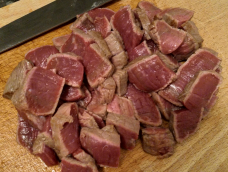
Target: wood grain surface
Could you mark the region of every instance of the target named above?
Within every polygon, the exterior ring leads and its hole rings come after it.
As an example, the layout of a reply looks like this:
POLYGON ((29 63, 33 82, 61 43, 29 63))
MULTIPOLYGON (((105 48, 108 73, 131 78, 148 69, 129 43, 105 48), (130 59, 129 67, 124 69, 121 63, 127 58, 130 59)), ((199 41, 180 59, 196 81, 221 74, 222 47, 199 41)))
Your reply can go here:
MULTIPOLYGON (((121 150, 120 168, 106 168, 100 170, 106 172, 162 172, 166 171, 171 172, 224 172, 228 171, 228 84, 228 73, 227 69, 228 65, 228 0, 206 0, 202 1, 194 0, 178 0, 174 1, 166 0, 150 0, 160 8, 173 7, 183 7, 196 11, 192 20, 196 23, 204 40, 203 46, 211 48, 218 52, 221 59, 223 68, 222 73, 223 81, 218 94, 219 99, 207 117, 203 120, 197 133, 189 138, 184 143, 176 145, 174 155, 165 159, 159 159, 143 152, 140 140, 137 141, 137 146, 131 151, 121 150)), ((60 172, 59 166, 51 167, 46 167, 44 163, 38 158, 32 155, 24 148, 16 143, 17 118, 17 113, 10 101, 0 97, 1 104, 0 107, 0 172, 42 172, 46 171, 51 172, 60 172)), ((26 43, 0 55, 0 94, 2 95, 3 90, 8 77, 17 64, 23 59, 26 52, 34 48, 45 45, 52 45, 52 38, 70 33, 70 23, 40 36, 26 43)), ((119 1, 114 1, 106 6, 116 11, 122 6, 129 4, 134 8, 140 0, 121 0, 119 1)), ((42 0, 45 4, 48 1, 42 0)), ((0 24, 2 19, 1 13, 0 24)))

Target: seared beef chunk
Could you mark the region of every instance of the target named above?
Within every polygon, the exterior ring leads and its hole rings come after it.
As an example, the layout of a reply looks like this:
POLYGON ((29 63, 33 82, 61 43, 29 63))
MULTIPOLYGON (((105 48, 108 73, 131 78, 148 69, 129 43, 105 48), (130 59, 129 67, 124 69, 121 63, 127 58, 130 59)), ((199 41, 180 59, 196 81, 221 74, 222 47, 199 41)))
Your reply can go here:
POLYGON ((90 31, 95 30, 95 25, 94 27, 93 19, 87 14, 89 13, 85 13, 77 19, 71 26, 70 29, 72 30, 77 28, 83 30, 85 32, 86 32, 90 31))
POLYGON ((93 20, 95 20, 97 16, 98 17, 106 17, 108 20, 109 22, 111 19, 111 17, 116 13, 112 10, 107 8, 95 8, 97 9, 90 10, 88 13, 93 20))
POLYGON ((186 35, 186 32, 182 30, 175 28, 172 27, 162 20, 156 20, 155 22, 154 20, 154 25, 153 29, 149 32, 151 37, 153 40, 158 46, 161 52, 165 54, 169 54, 175 51, 182 43, 183 42, 186 35))
POLYGON ((95 29, 97 32, 101 33, 102 37, 105 38, 106 38, 111 31, 111 26, 106 16, 102 17, 96 17, 94 21, 95 29))
POLYGON ((201 71, 185 88, 185 89, 179 98, 183 103, 186 108, 192 111, 194 111, 206 106, 209 102, 215 92, 216 92, 221 81, 221 77, 220 76, 217 72, 213 71, 201 71))
POLYGON ((53 38, 52 41, 56 48, 59 50, 62 45, 67 41, 68 38, 69 40, 70 34, 66 34, 68 35, 65 35, 53 38))
POLYGON ((90 92, 87 88, 87 87, 83 85, 82 88, 81 88, 85 95, 85 96, 86 97, 81 100, 77 101, 77 104, 82 107, 85 108, 86 108, 92 99, 91 93, 90 92))
POLYGON ((157 91, 163 89, 168 85, 174 80, 176 76, 175 73, 165 66, 165 65, 156 54, 144 57, 140 57, 134 60, 125 67, 128 73, 130 83, 131 82, 132 83, 140 90, 148 92, 157 91))
POLYGON ((99 128, 98 125, 95 120, 93 116, 92 116, 86 111, 82 112, 84 113, 79 113, 79 123, 81 127, 95 128, 99 128))
POLYGON ((61 53, 57 53, 59 54, 51 55, 47 60, 47 69, 52 69, 56 70, 56 74, 57 74, 62 77, 65 78, 65 82, 66 84, 71 86, 80 88, 83 80, 84 72, 84 67, 82 64, 82 58, 79 56, 77 56, 72 53, 73 54, 61 53))
POLYGON ((103 166, 114 167, 118 167, 119 163, 120 153, 120 137, 113 126, 112 125, 108 125, 101 129, 90 128, 84 127, 81 129, 80 138, 81 143, 83 148, 91 154, 95 160, 98 165, 103 166))
POLYGON ((204 49, 199 49, 192 55, 188 59, 178 70, 176 74, 177 74, 177 79, 167 87, 163 90, 160 91, 159 94, 160 95, 167 100, 174 104, 178 106, 182 106, 182 104, 178 99, 179 96, 183 91, 185 87, 190 81, 199 71, 208 70, 213 70, 217 69, 219 65, 221 60, 219 58, 209 51, 204 49))
POLYGON ((129 61, 132 61, 138 57, 142 56, 151 55, 152 53, 147 45, 146 41, 143 41, 142 43, 132 49, 129 49, 128 52, 129 61))
POLYGON ((33 145, 34 142, 37 137, 39 130, 34 128, 27 122, 18 114, 18 120, 17 137, 17 142, 21 145, 26 148, 32 153, 32 149, 33 145))
POLYGON ((134 106, 131 101, 131 100, 128 99, 124 97, 121 97, 117 95, 115 95, 115 97, 113 99, 111 103, 109 103, 107 107, 107 111, 113 113, 125 116, 130 117, 134 119, 135 119, 136 115, 137 117, 137 112, 134 106))
POLYGON ((83 172, 98 172, 96 165, 95 165, 92 163, 84 163, 72 158, 68 157, 64 157, 61 162, 61 172, 76 172, 74 171, 83 172))
POLYGON ((46 68, 47 58, 51 55, 58 53, 59 53, 58 49, 54 46, 47 45, 45 46, 39 47, 31 50, 27 52, 26 56, 25 54, 25 59, 26 59, 33 63, 35 66, 43 68, 46 68))
POLYGON ((17 90, 14 94, 12 98, 12 101, 15 106, 18 110, 27 111, 35 115, 49 115, 54 113, 58 103, 65 81, 65 79, 61 77, 49 70, 44 69, 39 67, 33 67, 28 73, 21 88, 17 90))
POLYGON ((93 156, 91 156, 82 149, 79 148, 79 149, 72 154, 75 159, 79 161, 84 163, 88 163, 91 162, 95 164, 95 160, 91 157, 93 156))
POLYGON ((111 32, 105 39, 106 42, 113 56, 114 56, 124 51, 124 48, 121 42, 118 38, 114 32, 111 32))
POLYGON ((97 43, 99 47, 103 52, 104 53, 106 58, 110 58, 112 55, 106 42, 103 38, 101 34, 101 33, 94 31, 89 31, 88 33, 92 38, 97 43))
POLYGON ((203 114, 203 118, 206 117, 211 109, 215 104, 218 98, 216 95, 216 93, 214 93, 212 97, 208 103, 204 108, 203 114))
POLYGON ((195 133, 199 127, 200 122, 202 118, 202 112, 203 108, 201 109, 193 112, 189 110, 185 109, 184 109, 173 111, 171 117, 170 122, 170 126, 174 134, 176 141, 179 143, 183 142, 186 139, 191 135, 195 133))
POLYGON ((146 128, 143 128, 142 131, 142 140, 143 138, 142 144, 143 150, 148 153, 152 155, 158 156, 158 158, 163 158, 171 156, 174 152, 174 147, 175 143, 174 138, 172 134, 169 129, 161 127, 150 127, 146 128))
POLYGON ((132 102, 135 107, 137 112, 136 117, 142 124, 154 126, 158 126, 162 124, 162 121, 160 113, 157 107, 153 101, 149 94, 136 89, 132 84, 129 84, 128 87, 126 95, 132 102))
POLYGON ((85 98, 85 94, 81 88, 74 87, 66 85, 65 85, 61 94, 61 97, 59 97, 63 100, 68 101, 75 101, 80 100, 84 98, 85 98))
POLYGON ((124 70, 117 70, 113 75, 113 80, 114 78, 117 87, 116 91, 119 96, 123 96, 126 92, 127 91, 128 75, 126 71, 124 70))
POLYGON ((114 125, 117 131, 120 135, 121 143, 121 147, 125 149, 130 150, 134 148, 136 144, 136 141, 138 138, 140 127, 140 122, 137 120, 128 116, 120 114, 108 113, 108 115, 106 121, 106 125, 114 125))
POLYGON ((127 50, 131 49, 138 45, 142 39, 143 33, 138 26, 136 26, 134 15, 132 11, 131 10, 130 6, 126 6, 122 8, 112 16, 111 23, 112 27, 114 31, 118 31, 122 38, 126 49, 127 50))
POLYGON ((123 51, 118 54, 112 57, 111 60, 112 64, 114 65, 116 69, 122 69, 128 62, 128 56, 125 51, 123 51))
POLYGON ((56 154, 54 150, 47 146, 44 141, 39 139, 39 136, 38 139, 36 139, 33 145, 33 154, 34 154, 40 157, 44 163, 48 166, 53 166, 58 164, 59 162, 56 154))
POLYGON ((15 91, 19 89, 23 83, 25 78, 28 71, 32 69, 33 65, 32 63, 26 60, 22 60, 14 69, 11 74, 9 78, 8 79, 3 92, 3 97, 9 99, 11 99, 15 91))
POLYGON ((195 12, 184 8, 180 8, 178 7, 176 8, 172 8, 166 9, 166 11, 163 15, 162 17, 166 22, 172 26, 177 27, 181 27, 181 25, 187 21, 188 21, 193 17, 194 13, 195 12))
POLYGON ((64 103, 64 104, 60 106, 58 110, 52 118, 51 121, 52 135, 55 145, 55 149, 58 156, 61 159, 77 150, 79 147, 80 149, 79 131, 78 110, 77 104, 75 103, 64 103))
POLYGON ((142 0, 144 1, 140 1, 138 4, 138 7, 141 9, 145 10, 146 14, 152 23, 154 21, 154 17, 157 16, 155 15, 161 12, 161 10, 155 6, 154 5, 153 3, 146 1, 142 0))
POLYGON ((165 118, 167 120, 169 120, 171 115, 171 113, 172 111, 180 109, 181 108, 172 104, 168 101, 164 99, 158 94, 155 92, 154 92, 151 94, 153 99, 155 103, 158 107, 161 113, 165 118))

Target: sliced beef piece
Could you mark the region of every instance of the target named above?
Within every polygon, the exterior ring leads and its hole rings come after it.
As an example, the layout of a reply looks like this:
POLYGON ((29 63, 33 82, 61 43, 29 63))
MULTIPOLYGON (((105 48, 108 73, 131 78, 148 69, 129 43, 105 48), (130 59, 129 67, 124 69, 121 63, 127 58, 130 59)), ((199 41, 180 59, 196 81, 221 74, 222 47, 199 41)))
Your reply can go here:
POLYGON ((9 99, 11 99, 15 91, 19 89, 23 83, 28 71, 32 69, 33 68, 33 64, 27 60, 22 60, 14 69, 10 75, 10 77, 8 79, 3 92, 3 97, 9 99))
POLYGON ((147 45, 150 50, 152 53, 152 54, 158 51, 159 50, 157 46, 153 40, 151 38, 150 40, 146 40, 147 45))
POLYGON ((165 99, 174 104, 178 106, 182 106, 182 104, 178 99, 179 96, 183 91, 185 87, 190 81, 199 71, 208 70, 213 70, 217 69, 221 61, 219 58, 209 51, 205 49, 199 49, 192 55, 191 55, 185 63, 181 65, 176 74, 177 75, 177 79, 166 88, 163 90, 159 91, 159 95, 160 95, 165 99))
POLYGON ((91 93, 90 92, 87 88, 87 87, 83 85, 82 88, 81 88, 85 95, 85 96, 86 97, 81 100, 77 101, 77 104, 82 107, 85 108, 86 108, 92 99, 91 93))
POLYGON ((128 116, 123 115, 119 114, 108 113, 108 115, 106 121, 106 125, 114 125, 117 131, 120 135, 121 143, 121 147, 125 149, 130 150, 134 148, 136 144, 136 141, 138 138, 140 127, 140 122, 137 120, 128 116))
POLYGON ((172 27, 162 20, 157 20, 155 21, 154 22, 154 26, 150 32, 149 32, 151 37, 153 40, 158 46, 160 51, 165 54, 169 54, 175 51, 183 42, 186 36, 186 32, 182 30, 175 28, 172 27))
POLYGON ((80 16, 80 17, 76 19, 74 23, 70 26, 71 31, 72 30, 76 28, 83 30, 85 32, 86 32, 90 31, 95 30, 94 22, 92 18, 87 14, 89 13, 84 13, 84 14, 80 16))
POLYGON ((58 110, 52 118, 51 121, 52 135, 55 145, 55 149, 58 156, 61 159, 77 150, 79 147, 80 149, 79 130, 78 109, 77 104, 75 103, 65 103, 60 106, 58 110))
POLYGON ((118 167, 119 163, 120 153, 120 137, 113 125, 108 125, 101 129, 90 128, 84 127, 81 129, 80 138, 81 143, 83 148, 91 154, 99 166, 118 167))
POLYGON ((167 120, 169 120, 171 115, 171 112, 177 110, 178 110, 181 108, 172 104, 168 101, 164 99, 158 94, 155 92, 154 92, 151 94, 153 99, 155 103, 158 107, 161 113, 165 118, 167 120))
POLYGON ((99 127, 100 128, 106 127, 105 126, 105 124, 102 118, 98 115, 92 112, 88 111, 86 112, 89 113, 95 120, 99 127))
POLYGON ((119 54, 117 54, 111 58, 111 61, 113 65, 114 65, 116 69, 122 69, 128 62, 128 56, 125 51, 120 52, 119 54))
POLYGON ((150 40, 151 38, 149 34, 149 32, 151 28, 151 22, 149 18, 146 14, 146 11, 143 9, 137 8, 136 7, 133 11, 135 15, 135 17, 139 20, 144 31, 144 37, 146 40, 150 40))
POLYGON ((183 142, 186 139, 190 136, 192 135, 198 130, 200 122, 202 118, 202 113, 203 107, 201 110, 192 112, 192 111, 185 109, 184 109, 173 111, 171 116, 170 123, 170 127, 172 130, 174 134, 176 141, 179 143, 183 142))
POLYGON ((44 163, 48 166, 53 166, 59 164, 59 161, 57 156, 54 150, 47 146, 44 141, 39 139, 41 137, 36 137, 38 138, 34 141, 33 148, 33 154, 39 156, 44 163))
POLYGON ((132 11, 130 6, 126 6, 122 8, 112 16, 111 23, 112 27, 114 31, 118 31, 123 40, 126 50, 133 48, 138 45, 141 41, 142 39, 143 33, 137 25, 136 26, 134 15, 132 11))
POLYGON ((160 59, 157 55, 149 55, 151 56, 142 57, 138 57, 138 58, 134 60, 125 67, 125 70, 127 70, 128 74, 129 81, 132 83, 140 90, 148 92, 157 91, 163 89, 168 85, 174 80, 176 76, 174 72, 167 67, 166 66, 160 59))
POLYGON ((91 156, 82 149, 80 149, 80 148, 71 155, 77 160, 81 162, 86 163, 92 162, 95 163, 95 161, 92 156, 91 156))
POLYGON ((109 21, 106 16, 102 17, 96 17, 94 21, 95 29, 97 32, 100 32, 103 38, 106 38, 111 31, 111 26, 109 21))
POLYGON ((28 73, 25 79, 23 84, 14 94, 12 98, 12 101, 16 108, 17 109, 21 111, 27 111, 33 114, 38 116, 43 115, 49 115, 54 113, 58 103, 65 81, 65 79, 61 77, 49 70, 44 69, 39 67, 33 67, 28 73))
POLYGON ((112 102, 108 104, 107 111, 113 113, 125 116, 130 117, 134 119, 135 119, 136 115, 137 117, 137 112, 134 106, 130 100, 124 97, 121 97, 117 95, 116 94, 112 102))
POLYGON ((169 24, 174 27, 179 27, 177 28, 181 27, 181 25, 187 21, 188 21, 193 17, 194 13, 194 11, 183 8, 178 7, 176 8, 171 8, 167 9, 165 13, 164 13, 162 17, 163 19, 164 20, 169 24))
POLYGON ((112 55, 106 42, 103 38, 101 34, 99 32, 93 31, 89 31, 88 33, 94 40, 98 45, 100 48, 104 53, 106 57, 107 58, 109 59, 112 55))
POLYGON ((26 148, 32 153, 32 149, 33 145, 34 142, 37 137, 39 130, 34 128, 27 122, 18 114, 18 120, 17 137, 17 142, 21 145, 26 148))
POLYGON ((138 57, 143 56, 151 55, 152 53, 147 45, 146 41, 143 41, 142 43, 132 49, 129 49, 128 52, 129 62, 132 61, 138 57))
POLYGON ((213 71, 200 71, 198 75, 196 75, 194 79, 188 83, 183 92, 179 97, 179 100, 181 100, 186 108, 192 111, 203 108, 204 107, 208 104, 213 95, 218 89, 219 85, 221 82, 221 78, 219 74, 217 72, 213 71))
POLYGON ((68 35, 65 35, 53 38, 52 41, 55 47, 59 50, 62 45, 69 39, 70 35, 71 34, 66 34, 68 35))
POLYGON ((85 98, 85 94, 81 88, 74 87, 66 85, 65 85, 61 94, 61 97, 60 98, 65 101, 77 101, 85 98))
POLYGON ((105 39, 106 42, 113 56, 114 56, 124 51, 124 49, 123 45, 114 32, 111 32, 105 39))
POLYGON ((72 172, 76 171, 83 172, 98 172, 96 165, 95 165, 92 163, 87 163, 89 164, 81 162, 73 158, 68 157, 64 157, 61 162, 60 167, 61 165, 61 172, 72 172))
POLYGON ((179 64, 177 60, 171 55, 166 55, 160 52, 161 51, 156 51, 156 53, 165 65, 170 69, 175 72, 176 72, 179 67, 179 64))
POLYGON ((17 110, 19 115, 28 123, 33 127, 41 131, 43 128, 46 121, 46 117, 42 116, 36 116, 28 112, 17 110))
POLYGON ((95 8, 97 9, 90 10, 88 13, 93 20, 94 20, 98 17, 106 17, 108 20, 109 22, 111 19, 111 18, 115 13, 114 11, 108 8, 95 8))
POLYGON ((144 1, 140 1, 138 4, 138 7, 141 9, 145 10, 146 14, 150 20, 152 22, 153 22, 156 15, 157 14, 161 12, 162 11, 153 4, 153 3, 146 1, 142 0, 144 1))
POLYGON ((209 112, 216 103, 216 102, 218 98, 215 92, 213 95, 206 106, 204 108, 203 114, 203 118, 205 118, 208 114, 209 112))
POLYGON ((37 67, 46 68, 47 58, 51 55, 58 53, 59 53, 58 49, 54 46, 48 45, 44 46, 42 46, 31 50, 26 53, 25 58, 27 60, 31 62, 37 67))
POLYGON ((144 151, 152 155, 157 156, 159 157, 157 158, 165 158, 170 156, 174 153, 174 149, 175 143, 174 138, 172 134, 168 128, 160 127, 148 127, 142 129, 142 146, 144 151))
POLYGON ((79 123, 81 127, 95 128, 99 128, 98 125, 93 117, 94 116, 92 116, 86 111, 82 112, 84 113, 79 113, 79 123))
POLYGON ((65 82, 66 84, 71 86, 80 88, 82 84, 84 73, 84 67, 82 63, 82 58, 79 56, 77 56, 72 53, 60 53, 52 55, 47 59, 47 69, 52 69, 56 70, 56 74, 57 74, 62 77, 65 78, 65 82))
POLYGON ((114 76, 112 76, 116 84, 116 92, 119 96, 123 96, 126 92, 127 91, 128 75, 126 71, 124 70, 116 70, 116 72, 112 75, 114 76))
POLYGON ((153 100, 148 93, 143 92, 137 89, 131 84, 129 84, 128 87, 126 95, 132 102, 137 112, 136 117, 142 124, 154 126, 158 126, 162 124, 162 121, 160 113, 157 106, 155 104, 153 100))

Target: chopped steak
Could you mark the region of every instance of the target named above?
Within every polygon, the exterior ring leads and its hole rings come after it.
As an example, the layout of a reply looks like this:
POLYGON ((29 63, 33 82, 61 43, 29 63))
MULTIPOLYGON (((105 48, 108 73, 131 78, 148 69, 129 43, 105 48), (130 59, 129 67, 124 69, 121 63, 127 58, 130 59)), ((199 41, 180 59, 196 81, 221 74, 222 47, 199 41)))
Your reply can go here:
POLYGON ((93 117, 94 116, 92 116, 86 111, 82 112, 84 113, 79 113, 79 123, 81 127, 95 128, 99 128, 98 125, 93 117))
POLYGON ((90 10, 88 13, 93 20, 95 20, 97 16, 98 17, 103 17, 105 16, 108 20, 109 22, 111 19, 111 17, 116 13, 112 10, 107 8, 95 8, 97 9, 90 10))
POLYGON ((55 69, 57 74, 62 77, 65 78, 65 82, 66 84, 71 86, 80 88, 83 80, 84 72, 84 67, 82 63, 82 58, 79 56, 77 56, 72 53, 73 54, 65 53, 60 53, 52 55, 47 59, 47 69, 55 69))
POLYGON ((53 38, 52 41, 55 47, 59 50, 62 45, 69 39, 70 35, 71 34, 66 34, 68 35, 65 35, 53 38))
POLYGON ((148 153, 152 155, 158 156, 158 158, 163 158, 171 156, 174 152, 174 147, 175 143, 174 138, 172 134, 168 128, 158 127, 150 127, 146 128, 143 128, 142 131, 142 140, 143 138, 142 144, 143 150, 148 153))
POLYGON ((178 106, 182 106, 182 104, 178 99, 179 96, 183 91, 185 87, 190 81, 199 71, 206 70, 213 70, 217 69, 219 65, 221 60, 216 56, 209 51, 205 49, 199 49, 192 55, 191 55, 185 63, 181 65, 176 74, 177 75, 177 79, 166 88, 163 90, 159 91, 159 95, 160 95, 167 100, 174 104, 178 106))
POLYGON ((154 20, 154 25, 153 29, 149 32, 151 37, 153 40, 158 46, 161 52, 165 54, 169 54, 175 51, 182 43, 183 42, 186 35, 186 32, 182 30, 175 28, 172 27, 162 20, 156 20, 155 22, 154 20))
POLYGON ((77 101, 77 104, 82 107, 86 108, 92 99, 91 93, 90 92, 87 88, 87 87, 83 85, 82 88, 81 88, 85 95, 85 96, 86 97, 81 100, 77 101))
POLYGON ((105 127, 105 124, 102 118, 98 115, 92 112, 86 110, 86 112, 90 114, 95 120, 98 125, 99 128, 101 128, 105 127))
POLYGON ((131 82, 132 83, 140 90, 148 92, 157 91, 163 89, 168 85, 174 80, 176 76, 175 73, 168 68, 166 66, 160 59, 157 55, 152 55, 144 57, 140 57, 134 60, 125 67, 128 73, 130 83, 131 82))
POLYGON ((124 97, 121 97, 117 95, 116 94, 112 102, 108 104, 107 111, 113 113, 125 116, 130 117, 134 119, 135 119, 136 115, 137 117, 137 112, 134 106, 130 100, 124 97))
POLYGON ((171 113, 172 111, 180 109, 181 108, 172 104, 168 101, 164 99, 158 94, 155 92, 154 92, 151 94, 153 99, 155 103, 158 107, 161 113, 165 118, 167 120, 169 120, 171 115, 171 113))
POLYGON ((105 39, 106 42, 113 56, 114 56, 124 51, 124 48, 121 42, 118 38, 114 32, 111 32, 105 39))
POLYGON ((125 46, 126 50, 133 48, 139 44, 142 38, 143 34, 143 33, 137 25, 136 27, 135 19, 132 11, 131 10, 130 6, 126 6, 122 8, 119 11, 114 14, 111 20, 111 24, 114 31, 118 31, 122 38, 125 46))
POLYGON ((216 103, 216 102, 218 98, 216 95, 216 93, 213 94, 213 95, 206 106, 204 108, 203 114, 203 118, 205 118, 208 114, 209 112, 216 103))
POLYGON ((106 57, 106 58, 110 58, 112 55, 106 42, 103 38, 101 34, 99 32, 93 31, 89 31, 88 33, 94 40, 98 45, 99 47, 104 53, 106 57))
POLYGON ((221 82, 221 78, 219 74, 217 72, 213 71, 200 71, 198 75, 190 82, 188 84, 183 92, 179 97, 179 98, 183 103, 186 108, 192 111, 194 111, 201 108, 206 106, 209 102, 213 95, 217 90, 219 85, 221 82))
POLYGON ((154 20, 155 15, 161 12, 162 11, 153 4, 153 3, 146 1, 142 0, 144 1, 140 1, 138 4, 138 7, 141 9, 145 10, 146 14, 152 23, 154 20))
POLYGON ((65 79, 57 75, 51 71, 38 67, 34 67, 29 71, 21 88, 17 90, 14 94, 12 98, 12 101, 15 106, 18 110, 27 111, 35 115, 49 115, 54 113, 58 103, 65 81, 65 79))
POLYGON ((202 113, 203 107, 201 110, 192 112, 186 109, 184 109, 173 111, 171 117, 170 122, 170 126, 174 134, 176 141, 179 143, 183 142, 186 139, 191 135, 195 133, 198 130, 200 122, 202 118, 202 113))
POLYGON ((116 84, 117 90, 116 88, 116 92, 119 96, 123 96, 126 92, 127 90, 128 76, 127 72, 124 70, 116 70, 116 72, 112 75, 114 76, 112 76, 116 84))
POLYGON ((51 55, 58 53, 59 53, 58 49, 54 46, 47 45, 45 46, 39 47, 31 50, 26 53, 25 58, 27 60, 28 60, 34 64, 35 66, 43 68, 46 68, 47 58, 51 55))
POLYGON ((10 75, 10 77, 8 79, 3 92, 3 97, 9 99, 11 99, 15 91, 19 89, 22 85, 27 74, 27 72, 33 68, 33 64, 28 61, 29 60, 24 59, 16 66, 10 75))
POLYGON ((52 134, 55 145, 55 149, 58 156, 61 159, 77 150, 79 147, 80 149, 79 131, 78 110, 77 104, 75 103, 63 103, 59 108, 55 115, 52 117, 51 122, 52 134))
POLYGON ((136 117, 142 124, 154 126, 158 126, 162 124, 162 121, 160 113, 157 107, 152 99, 149 94, 136 89, 132 84, 129 84, 128 87, 126 95, 132 102, 137 112, 136 117))
POLYGON ((32 152, 32 147, 35 140, 38 134, 39 130, 34 128, 27 122, 18 114, 18 120, 17 137, 17 142, 21 145, 26 148, 31 152, 32 152))
POLYGON ((81 143, 83 148, 91 154, 97 163, 98 165, 103 166, 114 167, 118 167, 119 163, 120 153, 120 137, 112 125, 108 125, 101 129, 91 128, 84 127, 81 129, 80 138, 81 143))
POLYGON ((102 17, 96 17, 94 21, 95 29, 97 32, 101 33, 102 37, 105 38, 106 38, 111 31, 111 27, 110 23, 107 18, 106 16, 102 17))
POLYGON ((83 172, 98 172, 96 165, 92 163, 87 163, 89 164, 81 162, 73 158, 69 157, 64 157, 61 162, 60 166, 61 168, 61 172, 72 172, 76 171, 83 172))
POLYGON ((85 13, 77 19, 70 27, 71 31, 72 30, 76 28, 83 30, 85 32, 86 32, 90 31, 95 30, 95 25, 94 27, 93 19, 87 14, 89 13, 85 13))
POLYGON ((142 56, 151 55, 152 53, 147 45, 146 41, 143 41, 142 43, 132 49, 129 49, 128 52, 129 62, 132 61, 138 57, 142 56))
POLYGON ((111 60, 112 64, 114 65, 116 69, 122 69, 128 62, 128 56, 125 51, 123 51, 118 54, 112 57, 111 60))
POLYGON ((66 85, 65 85, 61 94, 61 97, 60 98, 65 101, 77 101, 82 99, 85 98, 85 94, 81 88, 74 87, 66 85))
POLYGON ((119 114, 108 113, 108 115, 106 121, 106 125, 114 125, 117 131, 120 135, 121 143, 121 147, 125 149, 130 150, 134 148, 136 144, 136 141, 138 138, 140 127, 140 122, 137 120, 128 116, 123 115, 119 114))
POLYGON ((193 17, 194 13, 195 12, 184 8, 180 8, 178 7, 176 8, 171 8, 167 9, 165 13, 164 13, 162 17, 166 22, 172 26, 177 27, 181 27, 181 25, 187 21, 188 21, 193 17))

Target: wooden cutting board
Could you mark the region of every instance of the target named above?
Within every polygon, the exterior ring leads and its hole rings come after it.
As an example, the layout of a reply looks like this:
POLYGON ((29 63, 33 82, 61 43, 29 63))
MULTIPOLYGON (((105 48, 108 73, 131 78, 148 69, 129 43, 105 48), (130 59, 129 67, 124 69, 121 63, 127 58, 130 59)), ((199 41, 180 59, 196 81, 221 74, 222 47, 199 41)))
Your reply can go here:
MULTIPOLYGON (((223 172, 228 171, 228 108, 227 104, 228 100, 228 73, 227 69, 228 65, 228 0, 206 0, 202 1, 196 0, 178 0, 174 1, 166 0, 150 0, 160 8, 173 7, 183 7, 196 11, 192 20, 196 23, 204 40, 203 46, 211 48, 218 52, 222 62, 223 72, 222 70, 223 81, 218 94, 219 99, 208 116, 203 120, 197 133, 181 144, 177 144, 175 150, 175 154, 169 158, 163 159, 159 159, 143 152, 140 140, 134 150, 131 151, 121 150, 120 168, 106 168, 101 171, 108 172, 161 172, 165 171, 174 172, 188 172, 186 171, 196 172, 200 171, 207 172, 215 172, 213 171, 223 172)), ((52 172, 60 172, 59 166, 51 167, 46 167, 44 163, 38 158, 32 155, 24 148, 16 143, 17 118, 17 113, 10 101, 0 97, 1 104, 0 109, 0 172, 41 172, 45 171, 52 172)), ((0 55, 0 94, 2 94, 7 79, 14 68, 24 57, 25 53, 31 49, 45 45, 52 45, 52 38, 70 33, 69 24, 51 31, 36 38, 26 43, 0 55)), ((120 6, 129 4, 135 8, 139 0, 117 0, 105 6, 117 11, 120 6)), ((0 17, 0 24, 3 17, 0 17)), ((47 1, 43 0, 44 5, 47 1)), ((18 8, 23 8, 19 6, 18 8)))

